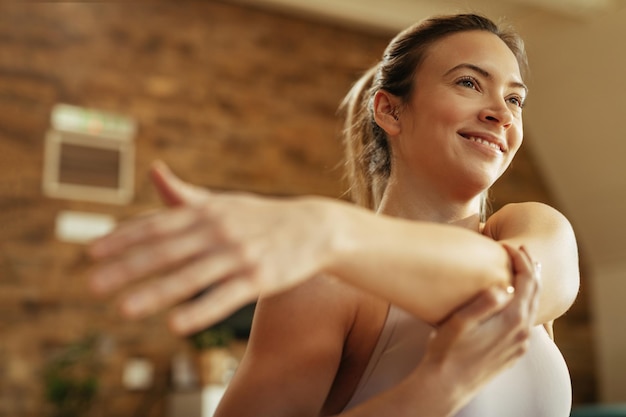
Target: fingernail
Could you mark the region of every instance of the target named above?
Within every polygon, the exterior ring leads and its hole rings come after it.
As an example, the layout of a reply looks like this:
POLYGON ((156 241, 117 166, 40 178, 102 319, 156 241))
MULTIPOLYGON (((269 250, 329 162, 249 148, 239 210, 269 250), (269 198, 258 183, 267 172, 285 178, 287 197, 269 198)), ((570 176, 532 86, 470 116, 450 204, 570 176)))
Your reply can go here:
POLYGON ((514 288, 510 286, 506 288, 498 288, 497 287, 495 297, 496 295, 496 302, 499 304, 503 304, 507 302, 511 299, 511 294, 514 293, 510 290, 514 288))

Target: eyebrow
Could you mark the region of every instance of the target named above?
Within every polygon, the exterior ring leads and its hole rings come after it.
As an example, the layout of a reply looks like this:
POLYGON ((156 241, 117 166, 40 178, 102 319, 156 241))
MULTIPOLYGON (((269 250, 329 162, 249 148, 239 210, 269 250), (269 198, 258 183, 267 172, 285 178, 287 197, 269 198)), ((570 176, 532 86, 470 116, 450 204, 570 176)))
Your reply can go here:
MULTIPOLYGON (((493 78, 489 72, 482 68, 478 66, 472 64, 466 63, 462 63, 452 68, 445 73, 446 76, 455 71, 464 68, 472 70, 480 74, 486 78, 493 78)), ((509 83, 509 86, 523 89, 527 95, 528 93, 528 87, 524 83, 517 81, 513 81, 509 83)))

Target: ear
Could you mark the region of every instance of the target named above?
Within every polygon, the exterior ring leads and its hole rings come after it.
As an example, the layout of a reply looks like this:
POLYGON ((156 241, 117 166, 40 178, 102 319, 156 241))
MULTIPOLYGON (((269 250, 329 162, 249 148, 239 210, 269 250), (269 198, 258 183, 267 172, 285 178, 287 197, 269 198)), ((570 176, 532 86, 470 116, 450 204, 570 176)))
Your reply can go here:
POLYGON ((375 122, 390 136, 395 136, 399 134, 401 130, 401 123, 399 117, 399 110, 401 106, 401 99, 398 97, 384 90, 380 90, 375 93, 373 107, 375 122))

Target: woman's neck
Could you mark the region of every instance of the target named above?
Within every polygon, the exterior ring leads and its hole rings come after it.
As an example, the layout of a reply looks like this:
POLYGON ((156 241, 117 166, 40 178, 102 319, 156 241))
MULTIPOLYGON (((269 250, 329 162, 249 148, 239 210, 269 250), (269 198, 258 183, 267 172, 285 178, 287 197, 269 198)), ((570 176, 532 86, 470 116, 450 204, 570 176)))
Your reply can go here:
POLYGON ((381 202, 377 210, 378 213, 400 218, 441 223, 452 224, 478 231, 480 227, 480 196, 475 196, 469 200, 455 199, 438 192, 413 185, 409 187, 400 182, 390 179, 382 196, 381 202))

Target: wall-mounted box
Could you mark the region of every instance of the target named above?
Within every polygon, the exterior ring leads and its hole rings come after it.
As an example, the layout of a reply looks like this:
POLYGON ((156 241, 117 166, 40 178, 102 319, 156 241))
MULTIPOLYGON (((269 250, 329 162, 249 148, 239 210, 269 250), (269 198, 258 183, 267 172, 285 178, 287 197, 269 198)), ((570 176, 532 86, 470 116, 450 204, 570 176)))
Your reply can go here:
POLYGON ((94 201, 106 203, 123 204, 127 203, 132 199, 134 186, 134 137, 136 133, 136 123, 129 117, 59 103, 53 109, 51 117, 51 128, 46 135, 43 180, 43 192, 50 197, 94 201))

